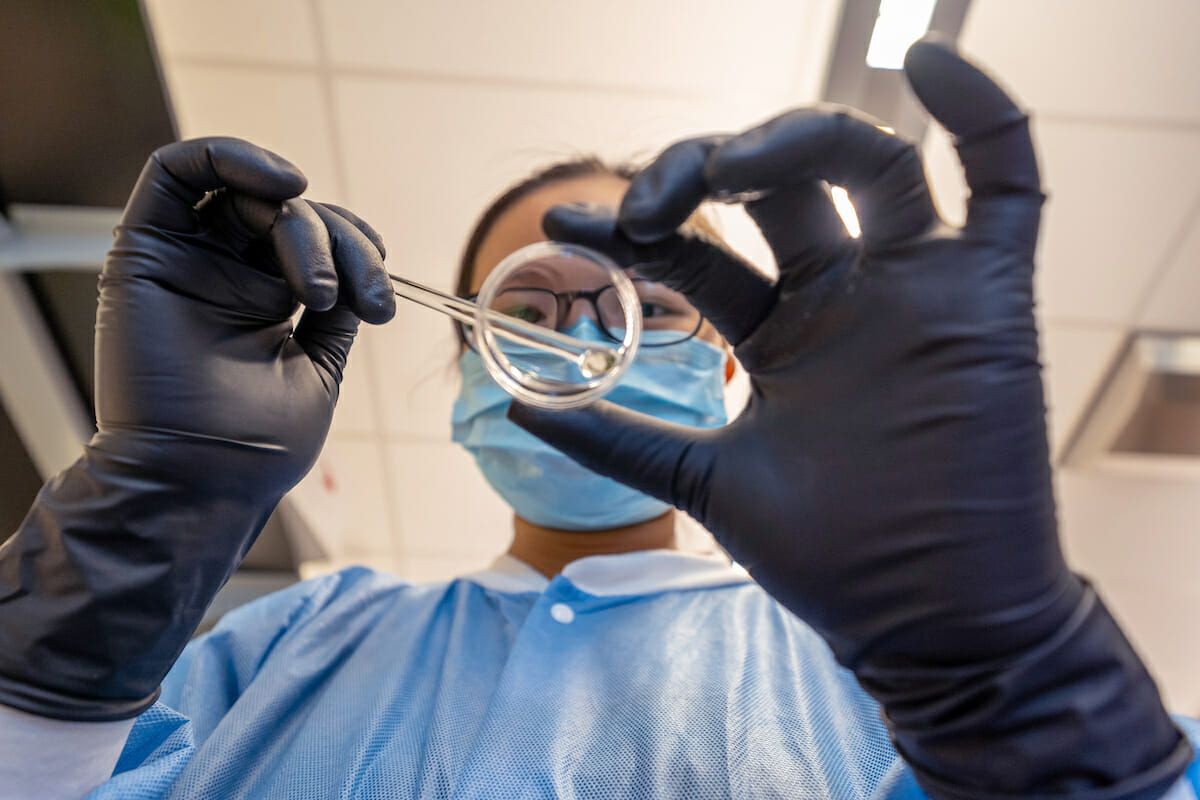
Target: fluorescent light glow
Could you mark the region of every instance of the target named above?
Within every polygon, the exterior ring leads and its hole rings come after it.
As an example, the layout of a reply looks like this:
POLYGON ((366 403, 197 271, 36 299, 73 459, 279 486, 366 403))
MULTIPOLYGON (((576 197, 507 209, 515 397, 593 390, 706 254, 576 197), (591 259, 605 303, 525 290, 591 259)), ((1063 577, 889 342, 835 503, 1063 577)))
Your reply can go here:
POLYGON ((904 55, 910 45, 925 34, 929 26, 936 0, 882 0, 865 61, 869 67, 880 69, 902 69, 904 55))
POLYGON ((831 186, 832 201, 848 232, 853 238, 859 238, 861 234, 860 224, 855 210, 846 190, 839 186, 831 186))

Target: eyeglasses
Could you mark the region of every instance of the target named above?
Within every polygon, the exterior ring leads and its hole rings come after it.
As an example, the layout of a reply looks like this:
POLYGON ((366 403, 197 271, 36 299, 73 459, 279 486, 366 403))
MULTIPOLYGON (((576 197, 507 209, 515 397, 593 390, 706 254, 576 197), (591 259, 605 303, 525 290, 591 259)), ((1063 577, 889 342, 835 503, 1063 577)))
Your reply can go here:
MULTIPOLYGON (((624 333, 624 315, 614 287, 610 284, 597 289, 583 289, 562 291, 529 282, 530 285, 515 285, 502 288, 491 305, 491 309, 532 324, 560 331, 569 326, 572 309, 577 301, 585 301, 591 306, 598 327, 607 338, 620 342, 624 333)), ((684 295, 657 282, 635 277, 632 281, 640 303, 644 331, 659 331, 654 336, 642 341, 641 347, 658 347, 681 343, 695 336, 703 323, 703 317, 684 295)), ((459 327, 468 345, 471 338, 459 327)), ((478 295, 472 295, 466 299, 474 301, 478 295)))

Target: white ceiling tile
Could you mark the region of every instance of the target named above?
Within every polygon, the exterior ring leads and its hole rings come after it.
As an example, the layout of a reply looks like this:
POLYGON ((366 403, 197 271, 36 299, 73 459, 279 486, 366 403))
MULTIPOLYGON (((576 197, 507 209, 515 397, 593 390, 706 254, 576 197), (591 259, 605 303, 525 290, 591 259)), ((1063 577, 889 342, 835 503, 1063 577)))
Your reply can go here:
POLYGON ((705 207, 705 212, 723 241, 729 246, 773 279, 778 277, 778 267, 769 246, 758 227, 740 204, 708 203, 705 207))
MULTIPOLYGON (((1139 301, 1157 274, 1185 219, 1191 214, 1200 184, 1200 134, 1163 128, 1072 124, 1035 120, 1034 133, 1037 141, 1044 188, 1048 196, 1043 214, 1038 262, 1038 291, 1042 315, 1050 319, 1124 325, 1131 323, 1139 301)), ((967 190, 959 160, 946 131, 934 125, 922 145, 926 171, 937 206, 947 221, 958 226, 964 221, 967 190)), ((1188 278, 1183 272, 1174 279, 1188 278)))
POLYGON ((1044 368, 1043 376, 1048 414, 1049 435, 1053 454, 1057 458, 1079 420, 1094 392, 1100 383, 1123 340, 1123 330, 1117 327, 1083 326, 1044 320, 1041 326, 1041 345, 1044 368))
POLYGON ((145 0, 152 30, 160 53, 167 58, 201 58, 207 60, 225 59, 275 63, 314 63, 316 59, 316 41, 309 3, 296 0, 208 0, 199 3, 186 0, 145 0))
POLYGON ((371 327, 363 323, 360 327, 360 333, 352 348, 344 371, 337 404, 331 426, 331 435, 343 435, 374 436, 380 433, 377 415, 373 367, 369 349, 371 345, 370 336, 366 335, 371 327))
POLYGON ((1043 216, 1039 258, 1039 294, 1044 315, 1051 319, 1087 320, 1122 324, 1132 322, 1137 303, 1165 257, 1171 243, 1200 190, 1200 133, 1165 129, 1086 125, 1045 121, 1035 126, 1044 185, 1049 197, 1043 216))
POLYGON ((921 149, 927 180, 937 208, 943 219, 952 225, 960 226, 965 222, 967 191, 962 166, 953 145, 952 137, 940 125, 932 124, 927 130, 921 149))
POLYGON ((1196 536, 1196 520, 1200 520, 1200 492, 1194 480, 1139 478, 1068 469, 1058 471, 1058 493, 1065 546, 1073 564, 1084 573, 1099 577, 1135 581, 1158 581, 1165 587, 1200 591, 1195 565, 1200 562, 1200 536, 1196 536))
POLYGON ((391 466, 392 485, 389 493, 401 531, 401 555, 405 560, 415 555, 464 557, 485 563, 507 549, 512 537, 512 512, 489 487, 466 450, 448 441, 442 443, 424 443, 392 442, 387 445, 391 466))
POLYGON ((973 0, 960 39, 963 49, 1019 94, 1025 104, 1043 114, 1064 114, 1106 118, 1116 117, 1200 121, 1200 50, 1195 43, 1195 34, 1200 28, 1200 3, 1185 0, 973 0))
POLYGON ((450 288, 462 243, 483 206, 513 181, 548 162, 589 152, 616 159, 647 158, 677 138, 714 131, 739 129, 772 111, 752 101, 707 103, 684 100, 666 100, 619 93, 473 86, 343 77, 335 82, 337 116, 347 169, 351 206, 382 232, 389 247, 389 266, 407 277, 444 290, 450 288))
POLYGON ((1200 210, 1187 222, 1187 229, 1177 250, 1172 256, 1164 274, 1156 284, 1139 316, 1138 323, 1141 328, 1157 330, 1172 330, 1196 333, 1200 332, 1200 210))
POLYGON ((341 203, 341 181, 338 176, 327 106, 316 74, 308 71, 289 72, 241 67, 221 67, 168 62, 165 70, 182 136, 186 138, 220 135, 244 138, 275 152, 296 164, 309 179, 308 195, 317 199, 341 203))
MULTIPOLYGON (((803 86, 814 92, 822 77, 831 40, 830 27, 841 2, 833 0, 745 0, 735 8, 722 0, 694 0, 683 10, 676 0, 615 0, 605 3, 565 3, 552 0, 516 0, 504 3, 450 1, 442 3, 321 0, 321 26, 334 67, 396 70, 417 74, 558 85, 626 87, 644 90, 710 94, 716 92, 758 92, 779 99, 803 86)), ((812 101, 816 93, 792 100, 812 101)))
POLYGON ((289 503, 302 516, 307 535, 317 543, 324 558, 337 560, 349 557, 370 555, 389 556, 395 553, 396 545, 386 500, 388 484, 385 474, 387 467, 381 442, 333 435, 329 437, 313 469, 289 495, 289 503))
POLYGON ((388 436, 437 442, 448 441, 450 433, 450 411, 458 386, 457 360, 458 348, 449 319, 436 312, 399 298, 396 317, 386 325, 361 328, 361 336, 370 341, 369 361, 365 368, 371 371, 381 433, 388 436))

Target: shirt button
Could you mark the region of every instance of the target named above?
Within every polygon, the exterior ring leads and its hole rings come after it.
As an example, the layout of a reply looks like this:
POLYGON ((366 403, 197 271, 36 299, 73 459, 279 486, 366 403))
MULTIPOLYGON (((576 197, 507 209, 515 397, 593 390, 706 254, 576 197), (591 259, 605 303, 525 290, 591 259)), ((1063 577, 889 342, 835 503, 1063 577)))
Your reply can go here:
POLYGON ((575 619, 575 612, 567 605, 563 603, 554 603, 550 609, 550 613, 553 619, 562 624, 569 624, 575 619))

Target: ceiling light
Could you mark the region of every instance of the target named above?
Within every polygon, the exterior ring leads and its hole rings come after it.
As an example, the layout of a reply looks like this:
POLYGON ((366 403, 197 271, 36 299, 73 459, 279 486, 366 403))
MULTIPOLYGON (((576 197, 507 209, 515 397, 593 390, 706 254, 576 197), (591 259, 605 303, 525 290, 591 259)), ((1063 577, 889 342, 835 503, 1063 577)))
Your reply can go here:
POLYGON ((866 63, 869 67, 879 69, 902 69, 904 54, 910 45, 927 32, 936 0, 881 0, 879 11, 866 58, 866 63))

